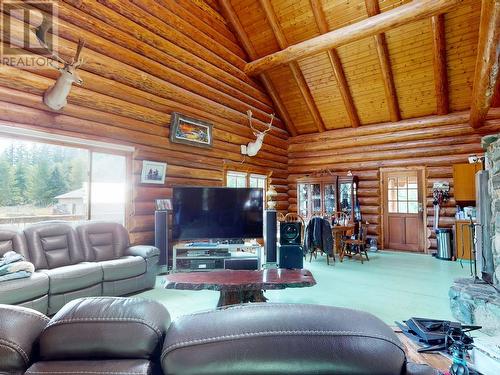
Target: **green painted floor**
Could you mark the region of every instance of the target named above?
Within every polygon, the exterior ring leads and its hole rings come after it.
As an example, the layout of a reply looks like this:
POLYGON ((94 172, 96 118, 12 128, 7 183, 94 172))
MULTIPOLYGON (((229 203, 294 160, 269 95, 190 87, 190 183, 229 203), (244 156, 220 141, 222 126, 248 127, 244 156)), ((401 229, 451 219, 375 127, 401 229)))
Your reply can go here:
MULTIPOLYGON (((269 298, 269 302, 303 303, 328 305, 345 307, 367 311, 377 316, 387 323, 392 325, 395 320, 400 321, 413 316, 441 319, 452 319, 447 294, 453 280, 458 277, 467 277, 469 273, 469 265, 465 263, 463 270, 458 262, 441 261, 427 255, 383 251, 369 254, 371 260, 362 264, 358 261, 347 259, 342 263, 337 262, 333 265, 327 266, 325 257, 319 257, 311 263, 307 261, 304 266, 312 272, 317 282, 314 287, 268 291, 264 294, 269 298)), ((166 306, 173 317, 193 312, 212 309, 216 306, 219 293, 214 291, 199 291, 167 290, 160 288, 163 276, 159 276, 156 289, 138 294, 139 296, 157 300, 166 306)))

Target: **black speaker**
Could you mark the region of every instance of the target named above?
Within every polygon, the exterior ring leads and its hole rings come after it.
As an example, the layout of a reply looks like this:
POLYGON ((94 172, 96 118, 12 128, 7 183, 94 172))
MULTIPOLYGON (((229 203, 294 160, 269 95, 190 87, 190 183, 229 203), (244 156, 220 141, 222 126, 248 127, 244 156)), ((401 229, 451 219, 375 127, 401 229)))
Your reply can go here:
POLYGON ((266 210, 264 217, 264 242, 266 258, 266 263, 277 263, 277 212, 274 210, 266 210))
POLYGON ((302 246, 296 245, 281 245, 279 248, 279 268, 292 269, 303 269, 303 250, 302 246))
POLYGON ((302 222, 280 222, 280 245, 301 245, 301 230, 302 222))
POLYGON ((155 211, 155 246, 160 250, 159 263, 160 266, 169 266, 169 242, 168 217, 169 211, 155 211))

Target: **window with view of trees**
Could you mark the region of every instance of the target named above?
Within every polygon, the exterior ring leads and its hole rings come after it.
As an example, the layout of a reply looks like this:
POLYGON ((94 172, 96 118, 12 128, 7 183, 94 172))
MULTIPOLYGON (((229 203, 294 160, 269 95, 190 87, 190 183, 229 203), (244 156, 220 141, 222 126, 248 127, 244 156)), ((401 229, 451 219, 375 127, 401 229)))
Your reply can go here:
POLYGON ((22 227, 27 223, 53 219, 75 220, 94 219, 103 219, 124 223, 125 212, 126 156, 109 154, 88 149, 0 137, 0 224, 9 223, 22 227))

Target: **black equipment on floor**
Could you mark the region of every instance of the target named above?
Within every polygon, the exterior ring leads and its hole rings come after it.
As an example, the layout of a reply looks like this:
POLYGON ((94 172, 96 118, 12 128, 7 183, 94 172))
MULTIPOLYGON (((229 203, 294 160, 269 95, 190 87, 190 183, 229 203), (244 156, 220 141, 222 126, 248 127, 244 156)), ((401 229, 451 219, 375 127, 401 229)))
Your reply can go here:
POLYGON ((473 348, 473 338, 468 334, 472 331, 482 328, 481 326, 463 325, 458 322, 420 318, 412 318, 402 323, 395 322, 405 335, 414 341, 421 345, 427 345, 420 348, 418 352, 446 351, 452 355, 452 365, 450 369, 450 374, 455 375, 473 375, 478 373, 468 367, 466 362, 467 352, 473 348))
POLYGON ((303 261, 304 257, 303 252, 303 247, 298 245, 279 245, 279 268, 292 269, 303 269, 303 261))
POLYGON ((264 214, 264 244, 266 259, 266 263, 277 263, 277 211, 273 210, 266 210, 264 214))
POLYGON ((300 222, 280 222, 280 245, 301 245, 302 241, 301 235, 302 223, 300 222))

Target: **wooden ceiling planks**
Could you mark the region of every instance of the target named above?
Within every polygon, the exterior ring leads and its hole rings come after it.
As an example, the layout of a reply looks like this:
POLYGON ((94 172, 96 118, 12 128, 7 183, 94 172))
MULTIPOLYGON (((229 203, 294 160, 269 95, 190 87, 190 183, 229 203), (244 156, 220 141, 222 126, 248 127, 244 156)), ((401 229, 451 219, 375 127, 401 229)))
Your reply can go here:
MULTIPOLYGON (((420 21, 398 19, 396 28, 385 29, 386 51, 378 36, 383 65, 377 59, 376 44, 367 37, 338 47, 337 52, 344 73, 346 85, 340 84, 335 75, 335 69, 327 52, 318 53, 309 57, 300 57, 298 61, 300 69, 327 129, 336 129, 353 125, 352 107, 357 111, 360 125, 439 114, 468 109, 470 105, 479 23, 480 5, 477 0, 430 1, 394 0, 366 0, 373 7, 380 6, 380 12, 399 11, 401 6, 433 8, 420 21), (346 98, 345 85, 349 88, 353 107, 346 98), (436 29, 432 27, 431 15, 435 15, 436 29)), ((366 21, 368 17, 365 0, 296 0, 272 0, 272 7, 288 43, 294 45, 307 42, 321 34, 313 9, 315 4, 321 5, 328 30, 337 30, 361 21, 366 21)), ((280 50, 273 36, 271 27, 262 23, 266 15, 259 9, 257 0, 232 0, 233 4, 244 2, 237 11, 240 18, 251 17, 246 30, 261 58, 280 50)), ((312 131, 309 117, 295 112, 295 124, 299 134, 312 131)), ((297 86, 289 82, 293 79, 290 74, 288 84, 280 82, 279 94, 283 95, 281 90, 297 91, 297 86)), ((290 112, 290 105, 299 105, 299 101, 288 94, 283 103, 290 112)), ((273 70, 274 80, 288 79, 282 70, 278 75, 273 70)), ((302 110, 307 112, 307 106, 302 102, 302 110)))
POLYGON ((456 8, 445 14, 445 27, 447 66, 448 78, 449 100, 450 111, 459 111, 469 109, 471 100, 473 79, 477 53, 477 45, 479 34, 479 25, 481 6, 481 1, 475 0, 466 0, 461 6, 456 8))
MULTIPOLYGON (((257 55, 255 50, 244 30, 242 25, 230 3, 229 0, 220 1, 221 8, 225 17, 228 21, 241 43, 246 52, 251 59, 255 59, 257 55)), ((277 109, 279 115, 285 123, 288 131, 293 136, 297 136, 297 131, 289 114, 281 100, 277 91, 270 80, 267 73, 261 73, 259 76, 264 86, 268 92, 277 109)))
MULTIPOLYGON (((326 130, 323 120, 310 91, 310 90, 297 61, 293 61, 288 64, 293 77, 300 91, 307 108, 319 132, 322 132, 326 130)), ((267 20, 273 31, 273 34, 277 41, 280 49, 284 49, 288 47, 289 43, 280 23, 276 15, 270 0, 260 0, 260 4, 264 11, 267 20)), ((285 19, 292 19, 294 18, 288 17, 285 19)))
MULTIPOLYGON (((327 50, 327 54, 332 68, 334 72, 339 91, 341 95, 352 127, 356 127, 360 125, 360 121, 352 97, 342 65, 340 58, 336 49, 327 50)), ((315 21, 321 34, 323 34, 329 31, 329 29, 324 12, 319 0, 310 0, 311 7, 314 15, 315 21)))
MULTIPOLYGON (((401 117, 397 95, 391 65, 388 47, 384 33, 374 35, 374 37, 377 53, 379 59, 380 69, 382 73, 385 94, 391 121, 399 121, 401 117)), ((372 17, 380 14, 380 8, 379 10, 378 0, 365 0, 365 5, 369 16, 372 17)))

